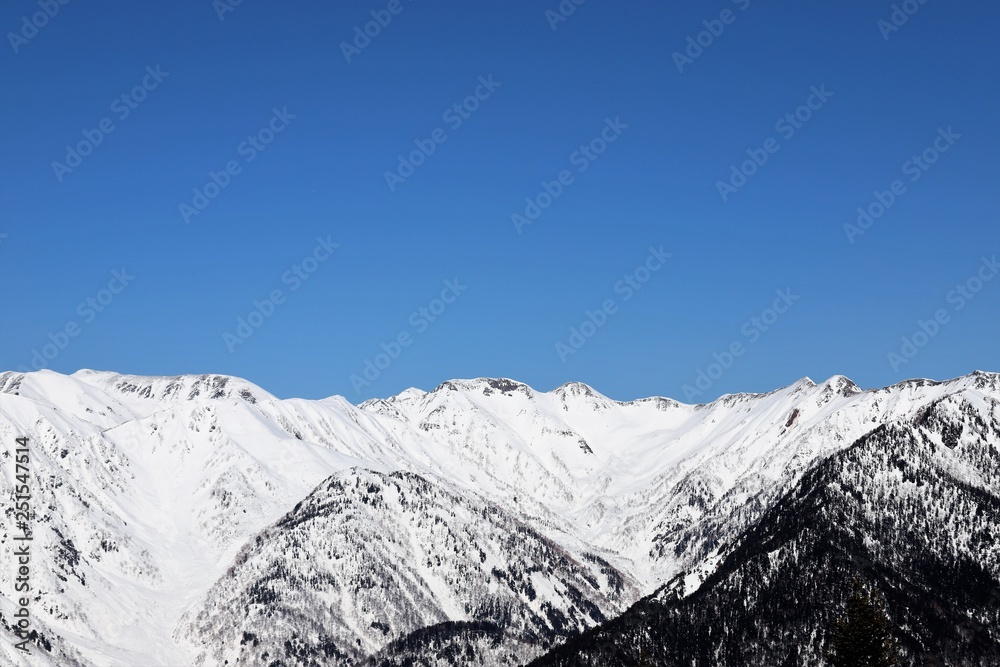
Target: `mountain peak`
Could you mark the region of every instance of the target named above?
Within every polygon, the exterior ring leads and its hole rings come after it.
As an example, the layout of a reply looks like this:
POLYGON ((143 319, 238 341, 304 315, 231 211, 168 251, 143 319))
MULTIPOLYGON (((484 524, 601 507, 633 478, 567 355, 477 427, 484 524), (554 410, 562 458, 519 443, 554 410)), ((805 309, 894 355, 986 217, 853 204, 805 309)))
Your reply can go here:
POLYGON ((861 388, 851 380, 845 376, 841 375, 834 375, 821 384, 824 390, 832 392, 845 397, 854 395, 862 392, 861 388))
POLYGON ((560 396, 575 396, 598 397, 605 398, 601 394, 588 385, 581 382, 572 381, 564 383, 550 392, 560 396))
POLYGON ((410 387, 396 395, 396 398, 400 400, 411 400, 423 397, 427 392, 414 387, 410 387))
POLYGON ((73 373, 70 377, 124 398, 161 402, 201 398, 213 400, 228 398, 240 399, 252 404, 262 400, 276 400, 272 395, 247 380, 234 376, 214 374, 192 374, 172 376, 145 376, 122 374, 106 371, 83 369, 73 373))
POLYGON ((798 390, 799 389, 807 389, 812 388, 818 386, 809 376, 804 376, 791 385, 790 384, 790 388, 798 390))
POLYGON ((508 395, 515 393, 521 393, 529 396, 535 392, 527 385, 508 378, 489 378, 481 377, 474 379, 456 379, 443 382, 430 393, 437 393, 447 391, 462 391, 471 393, 476 392, 487 396, 497 393, 508 395))
POLYGON ((976 370, 967 376, 967 378, 975 389, 1000 388, 1000 373, 995 373, 978 370, 976 370))

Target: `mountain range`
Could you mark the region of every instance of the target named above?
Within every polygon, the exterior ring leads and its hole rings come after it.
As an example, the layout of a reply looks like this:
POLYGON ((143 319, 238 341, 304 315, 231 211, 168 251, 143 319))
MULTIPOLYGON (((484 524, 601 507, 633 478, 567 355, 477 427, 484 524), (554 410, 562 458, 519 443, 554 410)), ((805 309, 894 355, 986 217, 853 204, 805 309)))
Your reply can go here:
POLYGON ((865 391, 841 375, 818 384, 806 379, 767 394, 728 394, 711 403, 693 405, 658 397, 620 403, 576 382, 545 393, 509 379, 456 380, 354 405, 342 398, 281 400, 244 379, 215 375, 144 377, 86 370, 71 374, 0 373, 0 492, 6 522, 0 530, 0 664, 70 667, 308 666, 581 665, 821 665, 826 629, 845 601, 852 579, 860 579, 883 594, 906 664, 1000 666, 1000 375, 981 372, 942 382, 914 380, 865 391), (30 530, 30 656, 18 649, 17 536, 30 530), (15 439, 28 438, 31 521, 20 528, 15 520, 19 484, 15 439))

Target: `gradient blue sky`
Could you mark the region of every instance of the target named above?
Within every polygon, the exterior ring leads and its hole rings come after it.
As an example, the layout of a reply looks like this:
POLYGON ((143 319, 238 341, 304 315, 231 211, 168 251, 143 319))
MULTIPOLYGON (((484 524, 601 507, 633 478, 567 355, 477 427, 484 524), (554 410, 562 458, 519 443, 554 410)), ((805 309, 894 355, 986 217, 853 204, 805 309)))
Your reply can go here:
POLYGON ((80 329, 44 366, 63 373, 88 368, 143 374, 222 373, 243 376, 282 397, 344 395, 355 402, 457 377, 506 376, 546 391, 568 380, 584 381, 615 399, 664 394, 682 399, 701 371, 716 375, 695 400, 738 391, 767 391, 807 375, 817 380, 844 373, 863 386, 882 386, 910 377, 950 378, 977 369, 1000 370, 1000 280, 986 281, 971 301, 955 294, 1000 247, 998 191, 998 4, 929 1, 885 40, 877 22, 891 19, 892 2, 585 2, 553 31, 545 11, 558 9, 558 0, 497 2, 401 0, 402 11, 348 63, 340 45, 390 2, 243 2, 220 19, 212 1, 68 3, 29 39, 10 41, 39 3, 17 0, 0 9, 3 155, 0 176, 0 368, 23 368, 71 323, 80 329), (391 192, 383 174, 439 127, 448 137, 410 178, 391 192), (897 178, 907 189, 874 225, 850 244, 844 226, 897 178), (574 179, 534 223, 518 232, 510 218, 565 168, 574 179), (232 159, 242 171, 187 225, 178 208, 232 159), (771 137, 780 149, 725 202, 716 184, 771 137), (286 300, 232 353, 222 337, 276 288, 286 300), (116 127, 61 183, 52 166, 107 117, 116 127), (617 309, 582 347, 562 360, 555 347, 609 298, 617 309), (672 57, 726 8, 734 20, 680 73, 672 57), (581 174, 571 155, 617 117, 629 127, 581 174), (914 183, 903 165, 949 127, 961 137, 914 183), (456 130, 441 115, 490 76, 501 85, 456 130), (297 290, 281 276, 312 252, 320 236, 340 246, 297 290), (296 116, 251 163, 238 146, 269 123, 274 107, 296 116), (630 299, 614 285, 643 264, 652 245, 673 255, 630 299), (371 381, 357 388, 350 379, 402 332, 412 343, 371 381), (807 101, 814 85, 834 94, 788 139, 775 123, 807 101), (904 363, 891 364, 888 356, 940 309, 948 320, 904 363), (410 317, 455 279, 467 287, 426 330, 410 317), (124 120, 115 101, 157 66, 169 74, 124 120), (747 323, 770 307, 778 289, 789 289, 800 298, 758 338, 747 323), (123 268, 136 278, 99 313, 79 308, 123 268), (709 365, 735 342, 745 351, 723 373, 709 365))

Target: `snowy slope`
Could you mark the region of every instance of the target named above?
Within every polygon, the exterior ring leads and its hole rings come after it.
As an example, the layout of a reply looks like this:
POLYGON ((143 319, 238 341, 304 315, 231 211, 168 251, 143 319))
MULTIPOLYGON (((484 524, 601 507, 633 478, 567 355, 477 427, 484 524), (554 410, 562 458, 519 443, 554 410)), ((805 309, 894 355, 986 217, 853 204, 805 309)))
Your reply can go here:
MULTIPOLYGON (((39 596, 32 606, 39 618, 52 622, 53 634, 71 638, 83 655, 108 665, 189 664, 191 659, 170 637, 181 613, 221 575, 246 540, 285 511, 331 473, 360 462, 320 442, 303 442, 282 426, 287 406, 265 416, 243 397, 194 393, 204 380, 190 377, 176 383, 155 378, 137 390, 130 380, 116 385, 114 394, 76 378, 44 372, 23 377, 7 375, 2 381, 7 392, 0 400, 0 438, 11 444, 16 435, 27 435, 31 441, 37 561, 34 584, 39 596)), ((339 418, 345 443, 354 444, 352 431, 360 432, 350 419, 339 418)), ((12 465, 2 470, 5 499, 12 487, 12 465)), ((11 570, 3 569, 0 588, 8 598, 11 570)), ((3 550, 14 548, 5 535, 3 550)))
POLYGON ((822 665, 825 633, 842 608, 855 576, 883 595, 905 665, 946 665, 950 667, 996 667, 1000 660, 1000 403, 988 395, 969 390, 930 402, 910 417, 881 425, 849 447, 817 464, 752 526, 724 548, 710 570, 695 569, 681 575, 613 621, 572 640, 531 665, 541 667, 581 667, 594 664, 646 664, 656 667, 741 667, 745 665, 784 665, 798 667, 822 665))
MULTIPOLYGON (((259 534, 325 548, 336 535, 357 568, 370 568, 376 581, 397 581, 388 569, 402 567, 398 559, 381 558, 371 545, 347 539, 346 523, 327 516, 290 528, 284 521, 331 482, 361 475, 411 474, 407 494, 422 495, 423 514, 412 515, 388 503, 363 524, 394 540, 439 516, 441 531, 494 547, 493 559, 504 559, 504 529, 521 524, 538 544, 556 545, 573 565, 536 584, 569 614, 575 603, 556 593, 596 565, 624 582, 618 596, 601 587, 587 597, 607 617, 679 574, 700 566, 707 574, 722 549, 762 515, 815 464, 886 423, 919 415, 936 401, 966 399, 971 403, 1000 399, 998 375, 979 373, 942 383, 920 380, 866 392, 839 375, 819 385, 807 379, 770 393, 730 395, 706 405, 687 405, 661 397, 618 403, 577 382, 546 393, 503 379, 453 380, 427 392, 416 390, 354 406, 338 396, 318 401, 280 400, 245 380, 222 376, 140 377, 84 370, 69 376, 45 372, 0 374, 0 438, 8 450, 17 435, 31 438, 35 520, 33 624, 59 658, 44 662, 49 651, 36 647, 34 662, 17 662, 6 636, 0 657, 11 664, 170 665, 211 664, 221 648, 202 645, 209 624, 214 636, 231 636, 245 619, 213 619, 211 611, 241 590, 224 586, 231 568, 276 567, 283 554, 253 547, 259 534), (496 523, 470 528, 470 511, 493 506, 502 512, 496 523)), ((484 620, 464 610, 486 581, 456 581, 433 569, 404 577, 415 601, 387 633, 364 623, 348 589, 323 593, 340 601, 338 641, 353 643, 347 655, 369 654, 417 630, 443 622, 484 620)), ((0 629, 9 624, 13 596, 11 567, 0 572, 0 629)), ((15 468, 4 457, 0 477, 4 513, 11 516, 15 468)), ((399 542, 411 557, 436 548, 432 537, 421 543, 399 542)), ((13 547, 9 518, 0 545, 6 563, 13 547)), ((448 566, 469 573, 477 558, 450 558, 448 566)), ((505 602, 528 610, 533 602, 518 593, 505 602)), ((296 577, 322 576, 310 562, 296 577)), ((557 637, 556 622, 532 631, 557 637)), ((574 617, 584 624, 597 622, 587 614, 574 617)))
POLYGON ((621 612, 637 595, 632 583, 592 553, 575 554, 528 527, 501 507, 455 493, 412 473, 383 474, 354 469, 332 476, 272 527, 259 534, 238 556, 234 565, 208 593, 206 604, 185 619, 177 633, 204 647, 194 664, 268 664, 278 658, 296 661, 292 664, 351 665, 382 648, 387 641, 445 621, 503 622, 501 652, 513 641, 536 646, 533 656, 552 644, 621 612))

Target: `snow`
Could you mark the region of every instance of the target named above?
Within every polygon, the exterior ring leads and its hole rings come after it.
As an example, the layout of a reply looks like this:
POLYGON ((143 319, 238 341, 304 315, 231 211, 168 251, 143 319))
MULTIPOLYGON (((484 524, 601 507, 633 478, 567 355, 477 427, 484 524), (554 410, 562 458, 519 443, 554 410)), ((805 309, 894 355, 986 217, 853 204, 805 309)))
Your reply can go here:
MULTIPOLYGON (((431 391, 410 388, 398 395, 354 406, 343 398, 281 400, 249 382, 228 376, 142 377, 86 370, 68 376, 48 371, 0 374, 0 437, 8 444, 19 434, 32 438, 36 511, 48 518, 37 526, 40 556, 37 587, 53 605, 35 605, 39 626, 96 665, 191 664, 197 648, 174 636, 181 618, 199 608, 207 592, 225 573, 243 547, 329 477, 358 467, 381 472, 412 471, 466 496, 497 504, 573 554, 597 553, 638 584, 634 596, 649 592, 682 572, 685 595, 697 589, 717 564, 718 554, 707 540, 725 541, 754 518, 742 510, 754 498, 765 507, 815 463, 885 422, 912 417, 936 400, 996 413, 1000 393, 998 375, 979 372, 944 382, 916 380, 865 392, 841 375, 817 384, 807 378, 766 394, 731 394, 707 405, 689 405, 662 396, 619 403, 578 382, 544 393, 512 380, 484 378, 448 381, 431 391), (71 541, 80 555, 77 571, 86 581, 56 578, 56 528, 71 541)), ((422 564, 418 575, 446 618, 461 620, 466 614, 449 583, 422 564)), ((11 612, 11 572, 0 572, 0 607, 7 618, 11 612)), ((4 458, 0 478, 5 498, 11 497, 14 469, 4 458)), ((540 599, 555 594, 548 579, 531 578, 540 599)), ((489 552, 486 566, 506 555, 489 552)), ((7 558, 12 547, 9 538, 1 544, 7 558)), ((955 464, 956 476, 972 474, 955 464)))

